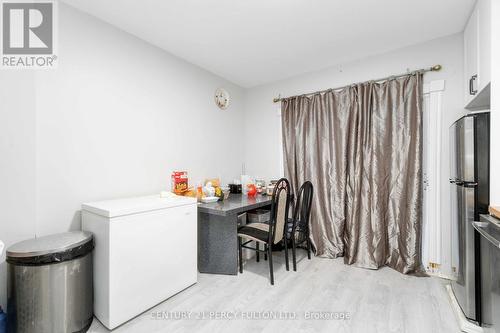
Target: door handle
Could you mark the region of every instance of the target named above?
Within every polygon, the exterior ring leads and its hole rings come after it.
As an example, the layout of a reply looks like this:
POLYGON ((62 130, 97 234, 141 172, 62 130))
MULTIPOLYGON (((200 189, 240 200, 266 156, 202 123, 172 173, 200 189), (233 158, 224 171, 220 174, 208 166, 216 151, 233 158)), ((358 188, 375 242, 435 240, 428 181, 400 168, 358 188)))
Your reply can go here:
POLYGON ((469 94, 472 95, 476 95, 478 91, 474 89, 474 82, 475 82, 477 78, 477 74, 474 74, 469 80, 469 94))

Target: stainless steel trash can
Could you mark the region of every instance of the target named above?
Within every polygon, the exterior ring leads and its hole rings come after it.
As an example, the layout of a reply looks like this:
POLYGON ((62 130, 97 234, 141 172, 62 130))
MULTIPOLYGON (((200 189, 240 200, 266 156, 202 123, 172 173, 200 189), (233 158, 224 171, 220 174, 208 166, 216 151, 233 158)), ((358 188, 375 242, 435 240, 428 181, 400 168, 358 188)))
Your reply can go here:
POLYGON ((52 235, 24 241, 15 244, 7 249, 8 277, 7 331, 21 333, 47 333, 86 332, 90 326, 93 318, 93 296, 92 263, 93 237, 91 233, 78 231, 52 235))

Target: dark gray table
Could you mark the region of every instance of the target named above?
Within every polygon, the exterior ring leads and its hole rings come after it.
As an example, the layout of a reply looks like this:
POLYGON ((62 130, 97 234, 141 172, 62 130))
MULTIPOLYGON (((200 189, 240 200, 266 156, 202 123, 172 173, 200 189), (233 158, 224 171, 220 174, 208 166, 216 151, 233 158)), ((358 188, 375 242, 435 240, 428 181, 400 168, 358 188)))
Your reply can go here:
POLYGON ((230 194, 228 199, 221 202, 211 203, 206 204, 202 203, 198 203, 198 270, 202 273, 225 274, 236 275, 238 271, 238 256, 237 239, 238 215, 244 212, 271 205, 271 197, 258 194, 254 197, 250 197, 240 194, 230 194))

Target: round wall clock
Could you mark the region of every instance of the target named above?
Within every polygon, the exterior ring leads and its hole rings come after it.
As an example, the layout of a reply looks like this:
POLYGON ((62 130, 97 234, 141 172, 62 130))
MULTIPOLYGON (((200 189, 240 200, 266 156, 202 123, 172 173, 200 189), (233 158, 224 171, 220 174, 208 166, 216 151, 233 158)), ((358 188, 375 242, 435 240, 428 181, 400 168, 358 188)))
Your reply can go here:
POLYGON ((218 88, 215 93, 215 102, 216 104, 219 108, 224 110, 225 109, 229 106, 230 98, 229 94, 226 90, 222 88, 218 88))

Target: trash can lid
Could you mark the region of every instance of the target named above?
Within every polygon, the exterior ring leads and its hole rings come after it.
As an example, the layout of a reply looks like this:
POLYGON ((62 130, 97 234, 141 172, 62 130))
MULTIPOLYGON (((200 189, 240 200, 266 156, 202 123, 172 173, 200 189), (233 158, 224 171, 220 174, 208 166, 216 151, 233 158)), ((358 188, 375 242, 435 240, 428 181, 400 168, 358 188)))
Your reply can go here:
POLYGON ((40 237, 19 242, 9 247, 6 252, 7 258, 28 258, 37 257, 61 253, 70 251, 92 241, 93 239, 93 233, 82 231, 71 231, 73 232, 68 232, 40 237))

